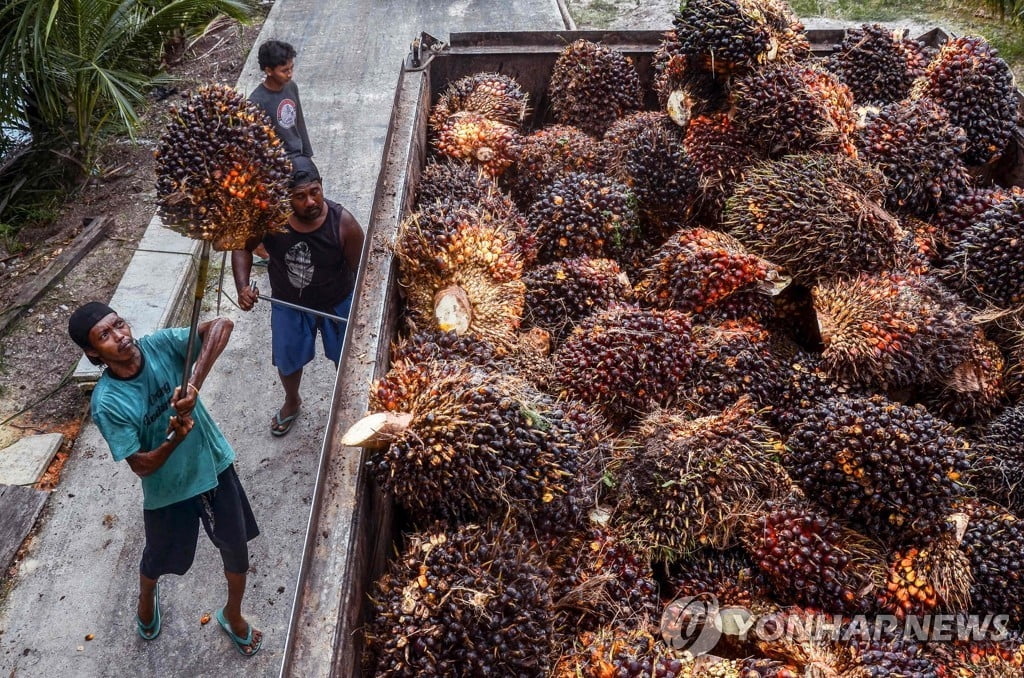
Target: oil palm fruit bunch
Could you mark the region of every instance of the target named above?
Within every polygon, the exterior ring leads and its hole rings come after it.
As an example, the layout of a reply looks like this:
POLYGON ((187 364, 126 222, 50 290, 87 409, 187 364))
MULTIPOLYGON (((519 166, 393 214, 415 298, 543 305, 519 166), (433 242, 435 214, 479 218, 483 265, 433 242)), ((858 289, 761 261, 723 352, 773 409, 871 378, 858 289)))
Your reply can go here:
POLYGON ((1007 409, 980 429, 974 446, 978 459, 972 471, 971 482, 978 490, 979 494, 1003 505, 1018 513, 1024 510, 1024 444, 1024 406, 1016 405, 1007 409))
POLYGON ((778 46, 775 55, 775 60, 782 61, 800 61, 808 59, 811 55, 810 44, 805 32, 805 27, 803 23, 785 0, 761 0, 762 10, 766 18, 771 37, 771 41, 778 46))
POLYGON ((681 53, 695 60, 701 69, 725 75, 752 69, 774 58, 778 51, 778 43, 772 34, 762 3, 757 0, 682 0, 673 22, 681 53))
POLYGON ((1009 631, 1002 640, 985 639, 955 640, 953 642, 929 643, 925 652, 940 669, 940 676, 975 678, 1003 678, 1007 676, 1019 675, 1024 666, 1024 639, 1018 631, 1009 631))
POLYGON ((579 635, 574 648, 559 659, 550 678, 654 678, 688 678, 693 674, 687 671, 687 665, 691 663, 683 654, 668 647, 652 634, 648 629, 623 627, 619 625, 611 625, 592 631, 585 631, 579 635))
POLYGON ((549 332, 556 344, 562 341, 577 323, 592 312, 601 310, 613 302, 631 302, 633 297, 633 290, 626 275, 614 260, 585 257, 557 260, 530 270, 522 277, 526 288, 524 319, 524 326, 538 327, 549 332))
POLYGON ((436 516, 458 520, 508 512, 543 523, 556 513, 568 529, 576 518, 576 501, 588 474, 582 464, 587 446, 563 408, 520 378, 455 362, 417 364, 397 363, 373 389, 372 413, 352 426, 343 438, 343 444, 373 448, 368 464, 385 491, 392 492, 398 502, 416 515, 436 516))
POLYGON ((432 128, 441 129, 449 117, 457 113, 466 111, 477 113, 488 119, 519 129, 523 125, 527 111, 528 95, 515 80, 508 76, 494 72, 482 72, 468 75, 450 83, 432 108, 429 123, 432 128))
POLYGON ((928 544, 909 546, 895 552, 891 558, 886 585, 880 597, 883 607, 901 617, 931 614, 938 612, 951 613, 964 613, 968 609, 973 578, 970 561, 959 547, 967 526, 967 515, 958 514, 954 531, 944 533, 928 544))
POLYGON ((916 98, 924 97, 933 99, 948 110, 952 124, 964 128, 969 144, 963 158, 968 165, 982 165, 997 159, 1004 151, 1010 139, 1018 117, 1017 93, 1010 68, 984 38, 977 36, 952 38, 941 47, 938 54, 928 65, 924 73, 913 85, 912 96, 916 98))
POLYGON ((884 179, 878 171, 851 158, 834 155, 794 155, 750 167, 726 203, 722 228, 741 241, 752 253, 767 257, 785 269, 795 282, 812 286, 818 279, 866 271, 889 270, 904 256, 897 246, 902 232, 898 220, 882 208, 884 179))
POLYGON ((737 293, 755 290, 770 296, 785 287, 789 281, 778 266, 748 251, 736 238, 721 232, 700 228, 676 232, 651 258, 636 286, 636 294, 641 303, 663 309, 671 308, 689 313, 703 313, 737 293))
POLYGON ((522 280, 523 258, 514 224, 483 208, 465 203, 440 203, 425 207, 405 220, 400 228, 395 248, 399 263, 399 282, 405 290, 409 317, 420 327, 437 327, 442 330, 454 329, 460 335, 468 333, 476 338, 491 342, 499 352, 506 352, 514 342, 522 314, 525 290, 522 280))
POLYGON ((494 180, 477 166, 469 163, 441 158, 443 159, 428 161, 417 185, 416 204, 421 207, 439 202, 456 201, 465 201, 474 203, 497 191, 494 180))
POLYGON ((744 546, 760 570, 768 579, 778 598, 783 601, 835 612, 852 613, 869 613, 875 609, 875 597, 884 582, 885 566, 881 547, 863 535, 843 526, 820 510, 793 501, 767 507, 743 536, 744 546))
POLYGON ((906 543, 918 536, 934 536, 948 530, 946 516, 952 513, 952 502, 964 492, 960 479, 969 468, 968 445, 950 424, 929 414, 923 407, 898 404, 879 395, 868 398, 837 397, 804 410, 804 419, 794 426, 787 441, 786 468, 805 494, 821 505, 848 518, 872 537, 906 543))
POLYGON ((726 550, 702 549, 673 561, 669 566, 664 599, 670 600, 712 595, 721 607, 742 607, 752 610, 766 605, 772 593, 764 576, 747 553, 739 548, 726 550))
POLYGON ((735 403, 743 396, 748 396, 755 408, 769 407, 777 403, 784 386, 782 379, 783 369, 782 362, 772 349, 768 329, 753 320, 729 320, 712 325, 695 325, 692 334, 696 348, 694 364, 685 378, 678 397, 679 407, 698 416, 706 416, 719 412, 735 403))
POLYGON ((632 60, 619 51, 581 38, 563 49, 553 67, 547 91, 556 122, 573 125, 599 139, 614 121, 642 108, 642 94, 639 77, 632 60))
POLYGON ((682 132, 665 113, 646 112, 634 114, 635 128, 632 134, 612 135, 614 125, 605 138, 605 145, 614 148, 606 165, 606 172, 624 183, 636 199, 637 210, 644 226, 644 239, 654 244, 660 244, 686 220, 701 197, 699 177, 685 150, 682 132))
POLYGON ((955 423, 965 425, 982 423, 992 418, 1008 401, 1005 376, 1005 360, 999 347, 993 342, 986 339, 982 331, 977 329, 970 345, 970 352, 962 362, 938 377, 937 383, 924 385, 918 397, 930 410, 955 423))
POLYGON ((520 136, 515 127, 488 118, 482 114, 472 111, 459 111, 447 117, 440 126, 431 128, 431 139, 434 150, 441 156, 471 163, 480 167, 489 177, 500 177, 513 162, 516 156, 520 136))
POLYGON ((269 120, 259 108, 234 89, 220 85, 206 85, 189 94, 180 106, 172 107, 168 126, 160 138, 156 154, 156 185, 159 215, 165 226, 192 239, 210 241, 216 250, 243 249, 248 242, 261 240, 264 234, 282 229, 290 210, 288 183, 292 166, 269 120))
POLYGON ((636 426, 635 442, 623 452, 612 466, 620 486, 614 521, 632 532, 634 540, 661 560, 671 561, 700 547, 728 548, 737 542, 740 533, 767 502, 785 497, 793 488, 789 477, 775 458, 782 449, 781 439, 756 416, 748 400, 744 399, 719 414, 697 419, 669 410, 651 413, 636 426))
POLYGON ((1019 629, 1024 621, 1024 565, 1021 561, 1024 556, 1024 523, 1017 516, 1002 508, 979 500, 964 500, 956 509, 968 515, 967 529, 960 547, 971 563, 974 578, 970 599, 970 611, 982 614, 1005 614, 1009 616, 1009 627, 1019 629))
POLYGON ((1020 262, 1024 260, 1024 196, 1013 195, 997 203, 976 217, 947 256, 942 276, 972 306, 980 308, 991 305, 1004 309, 1014 308, 1024 302, 1024 278, 1021 274, 1020 262))
POLYGON ((902 100, 885 106, 876 113, 869 115, 864 126, 858 133, 857 142, 860 158, 878 167, 887 179, 885 206, 892 210, 920 215, 930 215, 940 206, 967 191, 971 184, 971 178, 961 158, 968 139, 962 128, 952 125, 944 108, 929 99, 902 100))
POLYGON ((448 531, 438 527, 411 535, 403 551, 389 564, 387 572, 376 582, 370 623, 366 633, 365 670, 368 675, 404 677, 460 675, 468 666, 485 675, 547 675, 553 632, 549 621, 551 572, 535 552, 531 551, 522 538, 492 525, 467 525, 448 531))
POLYGON ((494 348, 488 343, 468 335, 460 336, 452 330, 445 331, 434 328, 414 332, 392 343, 390 357, 392 363, 408 362, 415 365, 432 361, 463 361, 480 367, 493 365, 496 359, 494 348))
POLYGON ((578 128, 570 125, 555 124, 543 128, 523 137, 518 147, 515 163, 503 176, 503 180, 519 204, 527 206, 560 175, 572 172, 597 172, 601 167, 599 142, 578 128))
POLYGON ((641 628, 645 628, 657 622, 660 612, 659 587, 649 560, 619 537, 614 530, 606 527, 595 527, 573 535, 550 562, 556 578, 552 586, 556 630, 573 633, 594 629, 613 623, 641 628))
POLYGON ((547 263, 559 259, 583 256, 600 257, 615 257, 631 250, 639 237, 639 230, 631 194, 625 185, 602 173, 582 173, 572 172, 556 178, 550 186, 539 194, 527 213, 529 226, 539 242, 539 263, 547 263))
POLYGON ((1024 188, 1013 186, 1006 188, 997 186, 969 188, 959 195, 952 198, 950 202, 943 204, 931 222, 937 229, 936 241, 937 259, 941 259, 953 249, 973 223, 983 214, 997 204, 1011 197, 1024 197, 1024 188))
POLYGON ((762 158, 757 154, 745 131, 724 112, 693 117, 687 126, 684 141, 684 147, 690 162, 698 173, 701 198, 700 210, 708 219, 710 223, 718 223, 726 200, 745 169, 762 158))
POLYGON ((881 106, 905 99, 909 94, 914 80, 923 74, 926 66, 934 53, 919 42, 907 39, 905 29, 895 30, 876 23, 863 25, 847 30, 844 38, 824 61, 823 65, 851 89, 855 104, 881 106))
POLYGON ((624 423, 657 407, 667 406, 673 401, 684 378, 692 363, 694 351, 691 338, 691 324, 686 314, 672 310, 645 310, 629 304, 613 303, 606 308, 583 319, 552 356, 553 368, 553 387, 562 394, 592 406, 614 423, 624 423))
POLYGON ((723 112, 729 108, 728 95, 728 77, 700 67, 698 57, 685 54, 675 31, 666 32, 652 59, 654 78, 653 88, 658 98, 661 110, 665 111, 676 125, 685 128, 690 120, 699 115, 723 112))
POLYGON ((865 396, 870 394, 869 390, 833 377, 823 364, 820 354, 807 352, 801 349, 791 356, 780 356, 784 364, 780 377, 782 384, 782 394, 770 411, 766 412, 766 417, 773 427, 785 436, 789 435, 793 427, 804 419, 806 412, 815 408, 821 403, 840 396, 865 396))
POLYGON ((732 85, 733 120, 743 126, 747 135, 763 153, 773 158, 798 153, 817 152, 830 153, 841 152, 854 156, 853 136, 856 126, 856 117, 853 111, 853 99, 848 88, 833 75, 818 66, 807 63, 780 63, 742 75, 732 85))
POLYGON ((934 278, 891 273, 878 275, 862 274, 855 278, 841 279, 813 288, 813 302, 824 350, 822 356, 825 367, 832 374, 854 382, 886 389, 898 389, 924 384, 944 383, 956 367, 965 363, 971 354, 976 328, 967 309, 934 278))

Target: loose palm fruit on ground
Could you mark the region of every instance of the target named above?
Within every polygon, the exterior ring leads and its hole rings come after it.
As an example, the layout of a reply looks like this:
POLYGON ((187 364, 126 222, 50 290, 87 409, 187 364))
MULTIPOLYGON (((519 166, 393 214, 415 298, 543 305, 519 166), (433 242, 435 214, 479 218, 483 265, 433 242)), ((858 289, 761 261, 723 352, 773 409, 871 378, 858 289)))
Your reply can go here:
POLYGON ((912 96, 931 98, 948 110, 952 124, 963 128, 967 134, 968 146, 963 157, 968 165, 980 165, 993 161, 1003 153, 1011 137, 1018 118, 1017 93, 1009 66, 983 38, 976 36, 952 38, 945 43, 912 88, 912 96))
POLYGON ((547 675, 554 633, 550 623, 551 594, 549 587, 551 573, 539 556, 525 545, 523 538, 493 525, 466 525, 450 531, 438 527, 411 535, 405 547, 376 584, 370 597, 373 607, 365 637, 364 669, 368 675, 406 677, 458 675, 468 667, 494 675, 547 675))
POLYGON ((553 67, 547 91, 556 121, 577 126, 594 137, 601 137, 614 121, 642 108, 642 98, 639 77, 632 60, 617 50, 592 42, 580 39, 563 49, 553 67))
POLYGON ((524 323, 526 327, 538 327, 550 332, 556 344, 562 341, 565 337, 580 320, 593 312, 602 310, 611 302, 630 302, 633 297, 633 291, 628 279, 616 262, 610 259, 581 257, 573 259, 557 260, 526 272, 522 278, 526 288, 524 323))
POLYGON ((726 203, 722 229, 735 236, 753 253, 763 256, 784 267, 795 282, 811 285, 820 278, 891 269, 903 256, 899 249, 900 223, 882 207, 884 179, 879 172, 851 158, 826 155, 796 155, 750 167, 726 203))
POLYGON ((574 173, 559 176, 546 190, 541 192, 529 210, 527 217, 530 229, 535 235, 539 244, 539 262, 543 264, 559 259, 583 256, 615 258, 631 250, 639 237, 639 229, 631 194, 625 185, 602 173, 574 173))
POLYGON ((928 98, 891 103, 869 117, 857 137, 860 158, 878 167, 887 178, 886 205, 889 209, 925 216, 932 213, 939 207, 967 191, 971 184, 971 178, 961 158, 967 139, 961 127, 951 125, 946 110, 928 98))
POLYGON ((641 421, 635 430, 634 443, 617 458, 613 468, 620 485, 614 521, 632 533, 632 539, 659 559, 671 561, 699 547, 727 548, 735 544, 741 531, 748 527, 767 502, 785 497, 791 490, 792 484, 784 469, 774 458, 783 450, 780 438, 757 418, 748 400, 743 400, 718 415, 695 419, 670 410, 653 413, 641 421))
POLYGON ((180 106, 172 107, 168 127, 161 136, 156 153, 156 186, 159 215, 165 226, 189 238, 210 241, 215 250, 241 249, 251 242, 259 242, 265 233, 282 229, 290 211, 288 183, 292 166, 267 116, 242 94, 227 86, 206 85, 189 94, 180 106))
POLYGON ((599 142, 575 126, 558 124, 548 126, 522 137, 517 149, 515 162, 502 178, 520 205, 527 206, 559 176, 572 172, 595 172, 601 170, 601 156, 599 142))
POLYGON ((878 24, 864 24, 858 28, 848 29, 843 40, 824 61, 824 67, 836 74, 851 90, 856 104, 883 105, 905 99, 909 94, 914 80, 924 73, 925 67, 934 54, 933 50, 916 41, 907 39, 905 29, 894 30, 878 24))
POLYGON ((913 543, 918 536, 937 536, 948 529, 946 517, 952 513, 952 504, 964 491, 960 478, 970 467, 968 444, 949 423, 933 416, 920 406, 912 407, 895 403, 879 395, 868 398, 837 397, 805 410, 803 420, 794 426, 787 442, 787 452, 784 463, 792 478, 814 502, 842 516, 871 537, 897 543, 913 543))
POLYGON ((954 370, 971 358, 976 328, 967 309, 933 278, 926 276, 911 276, 893 273, 880 275, 863 274, 855 278, 841 279, 813 289, 813 302, 824 350, 822 356, 825 367, 834 376, 883 389, 899 389, 921 384, 941 384, 949 380, 954 370))
POLYGON ((769 507, 751 523, 751 528, 744 534, 744 546, 762 572, 766 575, 778 598, 785 602, 807 605, 832 612, 869 613, 875 609, 875 599, 884 582, 885 566, 881 547, 866 537, 841 525, 820 510, 794 503, 786 503, 769 507))
POLYGON ((737 79, 732 86, 733 121, 742 127, 748 138, 767 156, 776 158, 791 154, 813 152, 855 154, 853 139, 856 123, 852 97, 848 88, 829 72, 809 63, 781 63, 754 71, 737 79))
POLYGON ((518 152, 519 134, 514 127, 491 119, 472 111, 460 111, 449 116, 437 127, 432 129, 431 137, 433 149, 441 156, 471 163, 479 167, 490 177, 499 177, 513 162, 518 152))
POLYGON ((518 128, 523 125, 527 110, 528 95, 524 92, 517 82, 508 76, 493 72, 483 72, 466 76, 449 84, 432 109, 429 124, 434 129, 441 129, 450 116, 460 112, 467 111, 477 113, 488 119, 518 128))
POLYGON ((575 398, 596 408, 609 419, 618 423, 626 422, 655 408, 667 406, 672 403, 684 378, 692 363, 694 351, 690 334, 691 326, 687 315, 677 311, 646 310, 627 304, 613 304, 606 309, 584 318, 552 356, 554 371, 552 377, 553 387, 563 395, 575 398))

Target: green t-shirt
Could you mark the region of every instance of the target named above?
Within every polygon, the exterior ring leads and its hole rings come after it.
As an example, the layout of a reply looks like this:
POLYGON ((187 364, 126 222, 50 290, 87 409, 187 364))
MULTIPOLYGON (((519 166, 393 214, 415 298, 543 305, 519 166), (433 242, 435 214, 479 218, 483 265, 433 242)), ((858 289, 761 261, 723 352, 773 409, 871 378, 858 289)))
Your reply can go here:
MULTIPOLYGON (((115 461, 120 461, 140 451, 155 450, 166 438, 169 419, 174 412, 169 403, 175 387, 180 385, 188 334, 187 327, 161 330, 138 341, 143 361, 140 373, 129 379, 116 378, 108 369, 101 376, 91 397, 92 416, 109 447, 115 461)), ((145 509, 157 509, 196 496, 217 486, 217 476, 233 462, 235 453, 208 413, 199 399, 193 411, 194 427, 156 472, 141 478, 145 509)))

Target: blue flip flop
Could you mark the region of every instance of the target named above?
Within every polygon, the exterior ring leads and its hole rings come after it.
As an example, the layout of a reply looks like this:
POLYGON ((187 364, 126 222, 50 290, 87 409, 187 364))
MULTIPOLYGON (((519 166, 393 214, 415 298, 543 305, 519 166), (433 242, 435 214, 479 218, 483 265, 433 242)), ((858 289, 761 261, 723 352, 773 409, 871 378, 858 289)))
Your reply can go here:
POLYGON ((248 632, 245 638, 239 637, 233 632, 229 623, 226 619, 222 608, 216 612, 216 616, 218 623, 234 644, 239 653, 246 657, 250 657, 256 654, 260 649, 262 645, 262 637, 251 649, 251 651, 245 651, 253 642, 253 636, 254 630, 251 624, 248 625, 248 632))
POLYGON ((138 634, 145 640, 148 641, 154 640, 160 633, 161 629, 161 618, 159 598, 159 581, 154 588, 154 608, 153 617, 149 624, 144 624, 138 616, 136 618, 138 634))
POLYGON ((302 410, 298 410, 293 414, 286 417, 281 417, 280 411, 274 414, 274 422, 271 427, 271 432, 273 436, 278 437, 285 436, 289 431, 302 410))

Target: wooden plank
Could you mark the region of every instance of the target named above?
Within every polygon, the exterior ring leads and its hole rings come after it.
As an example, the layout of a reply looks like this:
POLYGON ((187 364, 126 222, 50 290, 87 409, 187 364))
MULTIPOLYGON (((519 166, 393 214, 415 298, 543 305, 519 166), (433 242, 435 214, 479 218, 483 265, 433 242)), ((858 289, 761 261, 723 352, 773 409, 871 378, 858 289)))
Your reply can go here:
POLYGON ((28 487, 0 485, 0 515, 4 516, 0 524, 0 573, 6 571, 25 538, 32 529, 49 493, 28 487))
POLYGON ((30 307, 40 299, 51 286, 61 279, 105 237, 108 229, 113 222, 109 216, 103 216, 92 220, 89 224, 46 268, 41 274, 21 291, 10 306, 0 312, 0 336, 30 307))

